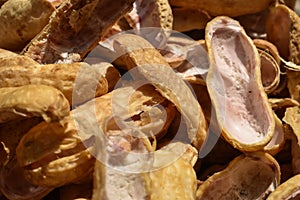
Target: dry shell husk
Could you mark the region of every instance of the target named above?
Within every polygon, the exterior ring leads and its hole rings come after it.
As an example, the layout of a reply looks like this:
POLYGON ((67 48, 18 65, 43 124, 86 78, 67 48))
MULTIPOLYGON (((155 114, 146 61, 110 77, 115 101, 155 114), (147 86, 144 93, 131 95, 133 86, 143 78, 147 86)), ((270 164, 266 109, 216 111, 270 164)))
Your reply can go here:
POLYGON ((261 82, 260 65, 260 61, 258 52, 252 41, 246 34, 244 30, 237 21, 230 18, 221 16, 214 19, 208 23, 205 34, 210 66, 206 80, 207 86, 216 114, 219 125, 222 130, 222 136, 232 145, 242 151, 257 151, 267 144, 273 136, 275 124, 274 117, 268 99, 261 82))
POLYGON ((288 200, 294 200, 299 199, 300 191, 299 183, 300 181, 300 175, 296 175, 284 182, 275 189, 267 198, 267 200, 277 200, 281 199, 288 200))
MULTIPOLYGON (((33 65, 24 66, 20 65, 12 66, 5 66, 0 68, 0 87, 15 87, 27 85, 31 84, 42 85, 46 85, 54 87, 61 91, 68 100, 70 104, 77 105, 87 101, 95 97, 100 96, 108 92, 108 80, 104 77, 107 73, 102 69, 106 64, 90 65, 86 63, 81 63, 77 62, 79 63, 63 64, 33 65)), ((114 78, 118 79, 118 73, 114 78)))
POLYGON ((70 105, 68 101, 65 97, 60 91, 53 87, 44 85, 26 85, 18 87, 8 87, 0 88, 0 123, 2 123, 26 117, 26 118, 33 117, 43 117, 44 120, 49 122, 59 120, 69 115, 70 111, 70 105))
POLYGON ((254 154, 242 155, 231 161, 227 167, 223 170, 214 174, 201 184, 197 191, 196 200, 204 199, 263 199, 279 185, 280 181, 280 169, 279 165, 275 159, 268 154, 264 153, 252 153, 254 154))
POLYGON ((151 44, 141 37, 131 34, 124 34, 116 37, 114 40, 114 49, 118 54, 123 56, 124 63, 129 70, 135 68, 140 75, 138 78, 143 77, 152 84, 153 84, 158 92, 167 99, 173 103, 182 115, 187 125, 187 133, 194 146, 198 149, 201 147, 207 136, 207 125, 201 107, 184 81, 177 76, 176 74, 162 56, 151 44))
POLYGON ((111 26, 118 21, 119 18, 129 11, 132 7, 134 0, 123 0, 117 1, 112 5, 110 0, 93 0, 89 2, 86 2, 82 0, 66 0, 59 6, 51 16, 49 22, 37 36, 31 40, 31 42, 23 49, 23 53, 40 63, 54 63, 59 61, 66 62, 79 61, 90 52, 90 50, 94 48, 106 33, 111 26))
POLYGON ((43 28, 48 22, 50 16, 55 9, 51 2, 47 0, 8 0, 5 4, 1 6, 0 13, 0 48, 2 48, 14 51, 21 51, 29 41, 37 35, 43 28))

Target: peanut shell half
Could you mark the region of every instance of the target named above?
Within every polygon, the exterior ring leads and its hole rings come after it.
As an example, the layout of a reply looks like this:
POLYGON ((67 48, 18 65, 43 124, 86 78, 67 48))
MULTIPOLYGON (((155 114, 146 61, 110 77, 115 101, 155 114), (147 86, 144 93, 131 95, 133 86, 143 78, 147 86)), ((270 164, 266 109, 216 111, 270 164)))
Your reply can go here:
POLYGON ((215 110, 218 123, 222 131, 222 136, 232 145, 242 151, 256 151, 260 149, 268 143, 273 135, 275 124, 273 113, 269 103, 261 81, 260 66, 260 61, 258 52, 251 39, 246 34, 244 30, 238 22, 228 17, 219 16, 215 18, 207 24, 205 35, 210 65, 206 80, 207 87, 215 110))

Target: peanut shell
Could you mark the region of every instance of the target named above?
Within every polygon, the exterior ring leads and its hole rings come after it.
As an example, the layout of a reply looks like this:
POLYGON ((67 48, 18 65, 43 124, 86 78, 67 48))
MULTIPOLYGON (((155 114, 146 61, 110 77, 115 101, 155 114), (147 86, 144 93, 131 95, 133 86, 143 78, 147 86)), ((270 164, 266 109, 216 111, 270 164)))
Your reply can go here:
POLYGON ((52 87, 44 85, 24 85, 26 86, 14 87, 10 87, 0 88, 0 123, 2 123, 21 118, 27 117, 33 117, 37 116, 39 117, 43 117, 44 120, 49 122, 59 120, 66 116, 70 114, 70 107, 69 103, 62 93, 58 90, 52 87))
POLYGON ((252 153, 254 154, 242 155, 231 161, 227 167, 223 170, 214 174, 201 184, 197 191, 196 198, 197 200, 204 199, 262 199, 265 197, 279 185, 280 181, 280 169, 279 165, 275 159, 268 154, 264 153, 252 153))
POLYGON ((101 69, 102 67, 100 63, 98 66, 92 66, 85 63, 74 63, 70 64, 59 64, 37 65, 29 65, 25 67, 21 65, 14 66, 0 67, 0 87, 15 87, 27 85, 31 84, 42 85, 46 85, 54 87, 61 91, 68 100, 70 104, 78 105, 91 99, 94 97, 100 96, 108 92, 108 80, 104 77, 106 72, 101 69), (95 88, 90 86, 96 86, 96 90, 95 88))
POLYGON ((59 61, 68 62, 79 61, 86 56, 88 52, 95 47, 102 38, 108 29, 122 16, 132 8, 132 4, 135 0, 123 0, 117 1, 113 4, 108 0, 103 1, 97 0, 93 0, 88 2, 81 0, 72 1, 70 0, 66 0, 59 6, 51 16, 49 22, 39 34, 24 48, 22 53, 32 58, 40 63, 54 63, 59 61))
POLYGON ((37 35, 43 28, 48 22, 50 16, 55 9, 51 2, 46 0, 9 0, 1 6, 0 13, 0 48, 2 48, 14 51, 21 51, 29 41, 37 35))
POLYGON ((117 53, 122 56, 127 69, 132 69, 136 66, 137 71, 148 81, 155 86, 156 89, 167 99, 172 102, 181 113, 187 125, 188 135, 194 146, 198 149, 200 148, 205 140, 207 133, 206 134, 207 125, 201 108, 199 104, 184 81, 178 77, 162 56, 151 44, 141 37, 130 34, 122 34, 124 35, 117 36, 114 41, 114 48, 117 53))
POLYGON ((300 191, 299 190, 300 175, 295 175, 277 187, 266 199, 267 200, 275 200, 279 199, 290 200, 294 200, 299 199, 300 191))
POLYGON ((274 132, 275 123, 273 114, 261 81, 260 66, 260 61, 258 52, 251 39, 246 34, 244 30, 238 22, 228 17, 219 16, 215 18, 207 24, 205 35, 210 65, 206 80, 207 87, 216 113, 217 122, 222 130, 222 136, 234 147, 242 151, 256 151, 262 148, 269 142, 274 132))

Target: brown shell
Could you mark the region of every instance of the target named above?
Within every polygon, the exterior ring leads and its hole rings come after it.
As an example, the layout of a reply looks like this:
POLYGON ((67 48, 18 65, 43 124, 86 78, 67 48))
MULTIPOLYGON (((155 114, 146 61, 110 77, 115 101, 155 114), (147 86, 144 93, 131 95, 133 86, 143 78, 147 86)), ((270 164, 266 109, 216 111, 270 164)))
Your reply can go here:
POLYGON ((2 123, 13 120, 26 117, 43 117, 44 120, 49 122, 52 121, 56 121, 61 119, 70 114, 70 106, 68 101, 62 93, 58 90, 56 88, 44 85, 26 85, 18 87, 10 87, 0 88, 0 123, 2 123))
POLYGON ((197 200, 204 199, 262 199, 268 195, 275 188, 279 185, 280 181, 280 169, 279 165, 275 159, 268 154, 264 153, 251 153, 253 154, 242 155, 238 157, 231 161, 227 167, 223 170, 214 174, 201 184, 197 191, 196 198, 197 200))
POLYGON ((1 168, 0 173, 0 191, 6 198, 16 200, 39 200, 46 196, 49 192, 50 192, 55 188, 44 187, 35 185, 29 182, 26 178, 23 170, 18 164, 16 159, 15 158, 9 162, 4 168, 1 168))
POLYGON ((105 34, 106 32, 118 19, 132 8, 132 4, 135 0, 123 0, 117 1, 113 4, 108 0, 101 1, 97 0, 88 1, 80 0, 66 0, 59 6, 51 16, 49 22, 39 34, 23 49, 23 53, 40 63, 54 63, 60 60, 63 61, 76 61, 80 60, 95 47, 105 34))
POLYGON ((200 30, 205 28, 206 24, 211 20, 211 18, 206 12, 199 9, 181 7, 181 8, 172 8, 174 20, 173 21, 173 30, 181 32, 194 30, 196 29, 200 30))
POLYGON ((178 0, 170 0, 170 2, 171 6, 182 7, 195 8, 200 9, 206 11, 213 16, 222 15, 230 16, 231 17, 235 17, 241 15, 256 13, 263 10, 268 7, 272 0, 254 0, 250 1, 236 0, 209 0, 211 1, 203 0, 184 0, 186 1, 178 0))
POLYGON ((116 37, 114 40, 114 49, 118 54, 123 56, 123 60, 128 70, 135 67, 142 77, 155 86, 156 90, 160 92, 165 98, 172 102, 181 113, 187 125, 187 132, 190 139, 194 146, 198 149, 201 147, 207 135, 206 131, 207 125, 201 108, 198 102, 182 79, 180 79, 164 59, 160 53, 147 41, 141 37, 130 34, 124 34, 116 37))
POLYGON ((256 151, 260 149, 268 143, 273 135, 275 124, 273 114, 261 81, 260 66, 260 61, 258 52, 251 39, 246 34, 244 30, 237 21, 223 16, 214 18, 207 26, 205 35, 210 65, 206 80, 207 86, 216 114, 218 123, 222 131, 222 136, 231 144, 242 151, 256 151))

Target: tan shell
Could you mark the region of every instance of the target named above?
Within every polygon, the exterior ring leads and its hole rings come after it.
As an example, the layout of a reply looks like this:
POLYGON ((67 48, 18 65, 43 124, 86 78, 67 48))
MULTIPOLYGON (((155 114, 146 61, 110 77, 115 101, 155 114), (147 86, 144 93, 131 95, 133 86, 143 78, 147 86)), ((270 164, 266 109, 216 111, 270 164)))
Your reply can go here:
POLYGON ((186 160, 192 166, 194 166, 196 163, 198 159, 198 150, 194 147, 189 144, 185 144, 181 142, 172 142, 167 145, 162 147, 161 150, 168 151, 178 155, 180 157, 186 160))
POLYGON ((39 34, 24 48, 22 53, 32 58, 40 63, 54 63, 60 60, 62 61, 69 62, 81 60, 91 49, 95 47, 105 34, 106 32, 118 19, 132 8, 132 4, 135 0, 125 0, 117 1, 113 4, 108 0, 103 1, 93 0, 88 2, 81 0, 72 1, 70 0, 66 0, 59 6, 51 16, 49 22, 39 34))
POLYGON ((167 104, 166 99, 161 96, 151 85, 145 85, 138 89, 129 86, 117 89, 112 92, 92 100, 72 110, 70 117, 65 118, 58 123, 41 123, 27 132, 20 142, 17 148, 17 158, 20 165, 26 169, 25 172, 29 180, 38 185, 56 187, 70 183, 82 178, 91 172, 95 160, 93 156, 94 148, 94 140, 98 135, 97 128, 102 127, 106 134, 114 134, 114 132, 126 131, 125 128, 117 126, 128 123, 130 128, 139 130, 152 137, 151 133, 155 133, 158 137, 165 132, 172 120, 172 115, 175 111, 175 107, 171 103, 167 104), (161 118, 163 114, 151 116, 150 121, 147 115, 152 112, 159 103, 166 104, 166 118, 164 122, 161 118), (120 112, 117 114, 113 107, 117 108, 120 112), (126 95, 132 94, 129 99, 126 95), (137 116, 141 115, 140 120, 137 116), (107 119, 113 119, 108 122, 107 119), (132 116, 133 120, 130 120, 132 116))
POLYGON ((291 146, 292 162, 293 170, 295 174, 296 174, 300 173, 300 164, 299 166, 300 160, 300 148, 299 144, 300 138, 300 125, 299 120, 300 122, 299 106, 294 106, 296 107, 291 107, 286 109, 285 115, 283 119, 284 122, 288 124, 291 128, 290 136, 291 142, 291 146))
POLYGON ((177 199, 194 200, 195 198, 197 186, 197 181, 195 172, 192 166, 182 158, 179 158, 169 165, 165 167, 165 166, 160 163, 165 163, 167 159, 171 159, 173 153, 165 152, 161 151, 161 152, 158 151, 154 153, 154 157, 153 170, 148 174, 143 175, 150 177, 146 179, 146 184, 147 190, 150 194, 149 197, 150 200, 173 199, 177 199))
POLYGON ((268 196, 266 200, 280 200, 278 199, 287 200, 294 200, 299 199, 300 191, 299 185, 300 179, 300 175, 296 175, 281 184, 268 196))
POLYGON ((272 111, 265 92, 261 82, 260 65, 259 55, 251 39, 246 34, 244 30, 237 21, 227 17, 217 17, 207 24, 205 35, 210 65, 206 80, 207 86, 216 114, 218 123, 222 131, 222 136, 231 144, 242 151, 256 151, 260 149, 268 143, 273 135, 275 123, 272 111))
POLYGON ((287 85, 291 98, 296 100, 296 101, 300 102, 300 91, 299 87, 300 83, 299 79, 300 77, 300 72, 298 71, 287 71, 287 85))
POLYGON ((41 116, 44 120, 49 122, 59 120, 66 116, 70 114, 70 107, 69 103, 62 93, 58 90, 52 87, 44 85, 24 85, 26 86, 14 87, 10 87, 0 88, 0 123, 2 123, 13 120, 25 117, 30 117, 41 116))
POLYGON ((219 172, 214 174, 201 184, 197 191, 196 198, 197 200, 204 199, 262 199, 265 197, 279 185, 280 181, 280 169, 279 165, 275 159, 268 154, 262 153, 254 153, 252 154, 242 155, 236 158, 232 161, 229 164, 225 169, 219 172))
POLYGON ((193 8, 197 8, 206 11, 213 16, 222 15, 233 17, 247 14, 256 13, 263 10, 268 7, 272 0, 255 0, 251 1, 235 0, 209 0, 211 1, 203 0, 188 0, 184 1, 180 0, 170 0, 170 2, 171 6, 184 7, 193 8))
POLYGON ((27 0, 9 0, 0 8, 0 48, 2 48, 14 51, 21 51, 29 41, 37 35, 43 28, 48 22, 50 16, 55 9, 51 2, 46 0, 33 0, 35 1, 27 0))
POLYGON ((17 65, 21 66, 25 66, 36 65, 39 64, 32 59, 26 56, 21 55, 4 49, 0 49, 0 67, 8 67, 17 65))
MULTIPOLYGON (((16 150, 17 159, 20 166, 26 168, 24 171, 26 177, 32 184, 49 187, 58 187, 75 181, 84 177, 89 173, 92 172, 92 167, 94 164, 94 158, 91 154, 93 151, 91 144, 86 148, 82 142, 81 138, 77 136, 75 127, 65 124, 67 127, 62 126, 61 123, 52 123, 42 122, 33 128, 23 136, 16 150)), ((88 142, 92 143, 92 140, 88 142)))
POLYGON ((295 135, 296 135, 298 141, 300 141, 300 112, 299 114, 300 107, 298 106, 294 106, 296 107, 291 107, 286 109, 285 116, 284 115, 283 121, 291 126, 293 130, 295 135))
POLYGON ((118 54, 123 56, 123 60, 128 69, 132 69, 136 66, 137 71, 148 81, 155 86, 156 90, 160 92, 163 96, 173 103, 181 113, 187 125, 188 135, 194 146, 198 149, 200 148, 205 140, 207 134, 206 132, 207 126, 201 107, 183 80, 178 77, 162 56, 151 44, 141 37, 129 34, 124 34, 116 37, 114 40, 114 49, 118 54))
POLYGON ((46 85, 54 87, 61 91, 68 100, 70 104, 78 105, 91 99, 95 97, 100 96, 108 92, 108 80, 104 77, 106 72, 101 69, 103 65, 99 64, 96 66, 92 66, 85 63, 74 63, 70 64, 59 64, 37 65, 30 65, 25 67, 21 65, 14 66, 0 67, 0 87, 16 87, 31 84, 42 85, 46 85))
POLYGON ((142 173, 128 173, 111 169, 111 168, 105 166, 100 162, 96 162, 94 177, 94 188, 93 199, 99 199, 104 197, 108 199, 121 200, 150 199, 150 200, 171 199, 195 199, 195 195, 197 183, 195 171, 189 163, 182 158, 178 158, 177 155, 167 151, 159 150, 153 153, 154 160, 152 162, 140 161, 145 163, 140 165, 148 166, 150 167, 148 172, 142 173), (169 161, 170 165, 166 165, 169 161))

